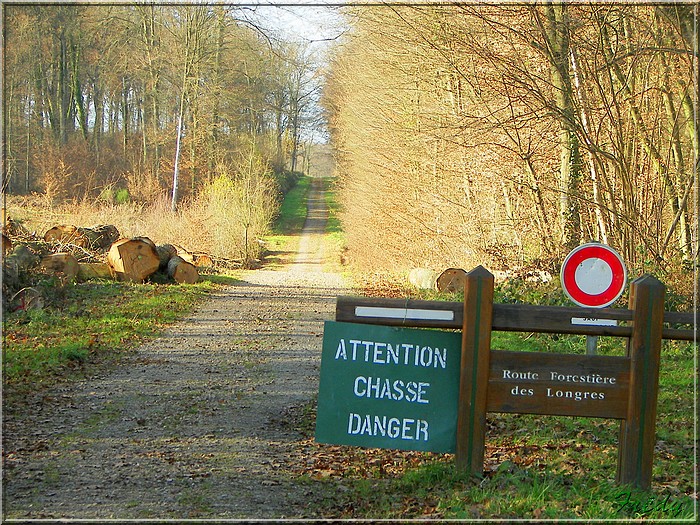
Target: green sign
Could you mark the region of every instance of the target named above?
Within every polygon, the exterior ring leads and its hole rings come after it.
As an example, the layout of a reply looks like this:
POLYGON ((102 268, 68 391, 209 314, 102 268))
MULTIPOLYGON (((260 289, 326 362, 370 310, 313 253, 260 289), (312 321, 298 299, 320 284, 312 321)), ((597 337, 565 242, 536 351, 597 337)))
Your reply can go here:
POLYGON ((380 448, 442 452, 455 452, 461 347, 461 333, 336 322, 325 322, 316 429, 317 442, 380 448))

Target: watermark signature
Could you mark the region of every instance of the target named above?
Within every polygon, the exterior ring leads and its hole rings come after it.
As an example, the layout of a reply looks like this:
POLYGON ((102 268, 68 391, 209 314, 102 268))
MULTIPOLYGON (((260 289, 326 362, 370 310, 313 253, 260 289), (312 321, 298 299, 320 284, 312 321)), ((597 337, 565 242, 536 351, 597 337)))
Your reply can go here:
POLYGON ((648 517, 653 514, 657 516, 661 515, 673 518, 677 517, 686 509, 688 502, 679 501, 671 498, 670 493, 663 497, 653 494, 635 494, 630 490, 624 490, 615 495, 614 505, 617 507, 618 514, 624 510, 633 515, 641 517, 648 517))

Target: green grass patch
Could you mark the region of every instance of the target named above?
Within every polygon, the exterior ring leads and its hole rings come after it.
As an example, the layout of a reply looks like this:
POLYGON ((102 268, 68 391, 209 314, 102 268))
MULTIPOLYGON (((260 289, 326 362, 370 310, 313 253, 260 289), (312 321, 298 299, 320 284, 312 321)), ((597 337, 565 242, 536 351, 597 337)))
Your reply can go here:
POLYGON ((159 334, 163 328, 191 310, 198 300, 218 285, 213 281, 230 282, 232 278, 212 278, 208 276, 195 285, 134 284, 117 282, 88 282, 69 286, 62 290, 60 303, 40 310, 22 311, 6 314, 4 318, 3 365, 5 386, 21 388, 41 385, 80 371, 85 366, 110 360, 134 348, 145 339, 159 334))
POLYGON ((273 236, 297 234, 302 230, 306 219, 307 211, 307 198, 311 184, 311 177, 301 177, 294 187, 286 194, 280 207, 278 216, 273 226, 272 230, 273 236))
POLYGON ((283 263, 287 256, 295 252, 297 248, 299 237, 303 229, 307 214, 307 199, 311 184, 311 178, 305 176, 300 178, 294 187, 286 193, 280 207, 278 215, 272 226, 271 233, 264 238, 267 252, 265 256, 267 268, 274 267, 283 263))
POLYGON ((325 195, 326 203, 328 210, 328 218, 326 230, 328 234, 339 235, 343 233, 340 217, 340 213, 341 209, 340 204, 337 199, 338 193, 334 188, 335 180, 327 177, 324 182, 326 192, 325 195))
MULTIPOLYGON (((325 197, 328 210, 328 218, 326 228, 326 235, 325 240, 327 253, 337 254, 334 260, 333 268, 337 271, 343 271, 338 269, 337 263, 340 263, 342 254, 346 246, 346 238, 342 228, 340 217, 341 207, 337 199, 338 193, 335 187, 335 179, 327 178, 324 182, 326 190, 325 197)), ((351 279, 346 274, 346 278, 351 279)))
MULTIPOLYGON (((302 177, 293 189, 286 194, 280 208, 279 214, 273 226, 271 234, 265 237, 265 243, 268 252, 266 256, 266 267, 271 268, 281 265, 297 252, 299 239, 307 217, 307 201, 313 179, 309 177, 302 177)), ((340 261, 340 255, 345 244, 345 239, 339 217, 339 205, 334 185, 334 178, 322 178, 321 182, 324 186, 326 203, 328 208, 328 217, 324 239, 326 253, 331 254, 326 262, 331 264, 333 268, 337 270, 335 263, 340 261)))

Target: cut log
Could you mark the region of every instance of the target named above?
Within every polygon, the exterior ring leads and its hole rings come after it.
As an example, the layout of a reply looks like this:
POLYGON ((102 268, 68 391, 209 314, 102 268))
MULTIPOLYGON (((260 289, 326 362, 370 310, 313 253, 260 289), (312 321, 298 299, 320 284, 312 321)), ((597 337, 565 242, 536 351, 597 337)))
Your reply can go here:
POLYGON ((125 280, 137 282, 142 282, 152 274, 159 269, 160 260, 155 246, 150 239, 141 237, 132 239, 124 238, 117 241, 110 247, 107 256, 107 261, 115 273, 118 280, 125 280))
POLYGON ((197 267, 209 267, 213 266, 213 260, 211 256, 205 253, 197 252, 190 252, 182 247, 177 245, 174 246, 177 251, 176 255, 177 255, 187 262, 193 264, 197 267))
POLYGON ((150 238, 142 236, 132 238, 135 240, 141 241, 149 245, 155 250, 156 246, 150 238))
POLYGON ((76 226, 70 225, 57 225, 48 230, 44 235, 44 241, 49 242, 54 242, 75 245, 84 248, 88 248, 90 243, 88 238, 76 226))
POLYGON ((106 251, 119 237, 119 233, 116 227, 112 225, 98 225, 91 227, 78 227, 71 225, 57 225, 47 231, 44 235, 45 242, 55 242, 69 244, 89 249, 106 251))
POLYGON ((96 250, 107 251, 115 241, 119 239, 120 235, 118 229, 112 225, 97 225, 87 228, 78 228, 79 232, 88 240, 89 247, 96 250))
POLYGON ((443 292, 455 292, 464 291, 464 288, 467 274, 465 270, 456 268, 448 268, 438 277, 436 283, 438 291, 443 292))
POLYGON ((203 253, 193 253, 192 255, 194 260, 193 263, 196 267, 213 267, 213 261, 211 256, 207 254, 203 253))
POLYGON ((167 272, 169 277, 170 277, 180 284, 193 284, 197 282, 200 277, 196 268, 193 264, 186 261, 179 256, 175 256, 170 259, 167 265, 167 272))
POLYGON ((90 280, 105 279, 114 279, 115 276, 113 271, 109 264, 105 263, 79 263, 77 277, 78 281, 82 282, 90 280))
POLYGON ((74 280, 78 273, 78 261, 71 253, 57 253, 43 257, 39 266, 65 279, 69 282, 74 280))
POLYGON ((159 269, 165 271, 171 258, 177 256, 177 248, 170 244, 165 244, 156 246, 156 250, 158 254, 159 258, 159 269))
POLYGON ((426 268, 413 268, 409 273, 409 283, 418 289, 436 289, 436 282, 437 274, 438 273, 426 268))
POLYGON ((177 245, 173 245, 176 250, 176 255, 180 257, 185 261, 194 264, 194 258, 190 252, 181 246, 177 245))

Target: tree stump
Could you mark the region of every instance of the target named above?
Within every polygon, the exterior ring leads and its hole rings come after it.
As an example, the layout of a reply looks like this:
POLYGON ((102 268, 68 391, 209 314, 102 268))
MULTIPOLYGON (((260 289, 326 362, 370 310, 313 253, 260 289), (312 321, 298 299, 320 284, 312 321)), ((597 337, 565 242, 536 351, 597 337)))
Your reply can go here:
POLYGON ((175 256, 170 259, 167 265, 167 272, 169 277, 170 277, 180 284, 193 284, 197 282, 199 278, 199 274, 196 268, 193 264, 186 261, 179 256, 175 256))
POLYGON ((141 237, 132 239, 124 238, 117 241, 110 247, 107 256, 107 262, 114 271, 118 280, 126 280, 136 282, 142 282, 152 274, 159 269, 160 259, 155 246, 150 239, 141 237))

